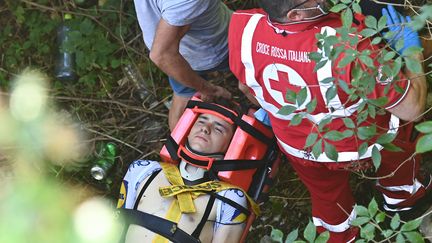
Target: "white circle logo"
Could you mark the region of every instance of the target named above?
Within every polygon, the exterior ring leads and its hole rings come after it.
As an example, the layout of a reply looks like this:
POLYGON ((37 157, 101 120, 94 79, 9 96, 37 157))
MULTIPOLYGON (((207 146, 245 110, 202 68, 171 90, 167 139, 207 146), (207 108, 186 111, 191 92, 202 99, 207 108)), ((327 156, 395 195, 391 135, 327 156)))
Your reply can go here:
POLYGON ((303 79, 295 70, 288 66, 283 64, 274 63, 269 65, 264 69, 263 74, 263 81, 266 89, 273 99, 282 106, 289 105, 297 106, 297 110, 301 110, 306 109, 306 105, 311 101, 311 93, 309 88, 306 83, 303 79), (307 95, 305 101, 299 106, 296 104, 287 101, 285 97, 288 89, 293 91, 297 93, 306 86, 307 95))

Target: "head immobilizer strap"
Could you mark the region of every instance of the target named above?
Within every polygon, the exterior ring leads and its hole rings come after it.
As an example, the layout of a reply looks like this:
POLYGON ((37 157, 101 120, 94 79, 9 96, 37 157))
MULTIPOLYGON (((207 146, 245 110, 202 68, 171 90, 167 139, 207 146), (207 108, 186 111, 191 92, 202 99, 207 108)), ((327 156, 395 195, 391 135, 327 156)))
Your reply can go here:
POLYGON ((227 109, 215 104, 207 103, 195 100, 190 100, 188 103, 186 108, 207 110, 219 113, 224 117, 230 120, 242 130, 246 132, 265 144, 269 146, 265 155, 262 159, 256 160, 232 159, 234 160, 217 160, 217 163, 214 163, 214 158, 211 158, 202 156, 198 156, 186 150, 184 146, 177 143, 172 136, 169 136, 165 145, 172 159, 178 162, 183 158, 185 160, 190 163, 214 172, 225 171, 232 171, 259 168, 266 165, 268 161, 274 160, 276 155, 274 137, 270 138, 260 131, 248 123, 243 120, 240 116, 235 114, 227 109))

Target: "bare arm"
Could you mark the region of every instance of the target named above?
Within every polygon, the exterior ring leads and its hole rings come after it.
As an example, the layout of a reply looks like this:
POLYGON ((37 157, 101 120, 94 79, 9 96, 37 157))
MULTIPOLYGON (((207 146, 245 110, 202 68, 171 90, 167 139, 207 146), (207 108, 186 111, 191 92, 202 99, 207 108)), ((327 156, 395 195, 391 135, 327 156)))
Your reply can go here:
MULTIPOLYGON (((427 88, 426 79, 423 71, 420 73, 414 73, 410 71, 406 68, 404 73, 407 78, 411 80, 411 86, 405 98, 396 106, 387 110, 401 119, 407 121, 416 121, 422 118, 421 114, 425 111, 427 92, 427 88)), ((420 54, 415 57, 419 62, 423 62, 423 55, 420 54)))
POLYGON ((190 28, 190 25, 182 26, 173 26, 167 23, 165 20, 161 19, 158 25, 153 43, 150 52, 150 59, 163 71, 170 76, 184 85, 192 88, 200 92, 205 96, 221 96, 226 98, 230 98, 230 93, 225 89, 221 87, 213 85, 206 81, 195 72, 184 58, 179 51, 180 42, 181 40, 190 28))

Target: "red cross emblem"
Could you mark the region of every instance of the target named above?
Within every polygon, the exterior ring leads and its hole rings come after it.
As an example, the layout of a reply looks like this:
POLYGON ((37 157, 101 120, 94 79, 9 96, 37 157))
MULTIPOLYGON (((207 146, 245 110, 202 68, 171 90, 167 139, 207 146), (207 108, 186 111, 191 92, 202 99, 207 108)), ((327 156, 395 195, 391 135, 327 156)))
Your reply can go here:
POLYGON ((286 93, 288 89, 293 91, 297 94, 301 89, 301 87, 296 85, 292 85, 289 81, 289 77, 287 72, 280 71, 278 70, 277 72, 278 76, 278 80, 275 80, 270 78, 269 81, 271 89, 281 92, 285 102, 290 104, 294 104, 286 99, 286 93))

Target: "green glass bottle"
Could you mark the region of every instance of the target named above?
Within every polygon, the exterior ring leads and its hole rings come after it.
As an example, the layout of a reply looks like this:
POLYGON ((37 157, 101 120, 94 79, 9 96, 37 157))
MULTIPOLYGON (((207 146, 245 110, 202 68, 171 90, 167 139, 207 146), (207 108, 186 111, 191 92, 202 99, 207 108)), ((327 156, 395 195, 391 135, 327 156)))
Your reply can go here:
POLYGON ((90 172, 91 172, 92 177, 97 180, 102 180, 106 178, 107 174, 109 171, 113 166, 114 165, 117 152, 117 148, 115 144, 110 142, 103 146, 102 146, 98 154, 99 159, 98 159, 92 167, 90 172))

